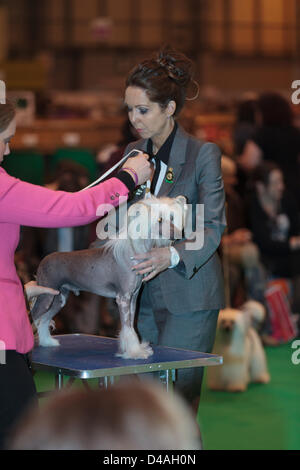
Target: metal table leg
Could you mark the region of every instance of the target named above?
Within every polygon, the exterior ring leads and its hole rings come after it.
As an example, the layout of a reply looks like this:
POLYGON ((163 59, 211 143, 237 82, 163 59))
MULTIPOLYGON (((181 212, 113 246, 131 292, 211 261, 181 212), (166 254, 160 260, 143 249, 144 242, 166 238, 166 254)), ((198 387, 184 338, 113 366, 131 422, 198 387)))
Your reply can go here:
POLYGON ((61 372, 59 371, 55 376, 55 387, 56 389, 61 390, 63 387, 63 376, 61 372))
POLYGON ((98 381, 98 384, 99 388, 103 388, 103 387, 107 389, 108 387, 108 376, 103 376, 105 377, 100 377, 98 381))
POLYGON ((114 385, 115 381, 115 377, 113 376, 106 376, 102 378, 102 379, 103 380, 99 379, 99 387, 103 387, 103 385, 106 389, 114 385))
POLYGON ((161 371, 159 374, 159 376, 161 383, 165 385, 167 392, 168 392, 172 393, 173 389, 173 385, 176 379, 176 370, 174 369, 167 369, 169 370, 161 371))
POLYGON ((115 377, 113 376, 109 376, 109 385, 112 386, 114 385, 115 381, 115 377))

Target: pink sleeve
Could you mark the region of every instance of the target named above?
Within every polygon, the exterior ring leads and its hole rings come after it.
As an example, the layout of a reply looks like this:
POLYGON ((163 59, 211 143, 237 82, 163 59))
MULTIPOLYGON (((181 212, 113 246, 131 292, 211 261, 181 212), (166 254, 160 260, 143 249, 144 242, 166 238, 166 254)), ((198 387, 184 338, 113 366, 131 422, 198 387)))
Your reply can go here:
POLYGON ((107 204, 115 206, 119 205, 119 197, 127 198, 129 190, 118 178, 112 178, 93 188, 81 192, 73 193, 52 190, 27 183, 10 176, 1 168, 0 171, 0 222, 11 223, 22 225, 41 227, 68 227, 87 224, 99 218, 96 214, 98 208, 103 204, 107 204))

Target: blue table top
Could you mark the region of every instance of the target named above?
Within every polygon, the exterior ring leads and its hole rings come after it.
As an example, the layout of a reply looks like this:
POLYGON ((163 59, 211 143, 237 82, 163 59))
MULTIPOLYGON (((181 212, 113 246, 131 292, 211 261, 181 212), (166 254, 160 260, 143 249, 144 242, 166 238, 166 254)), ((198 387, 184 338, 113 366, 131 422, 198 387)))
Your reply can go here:
POLYGON ((36 346, 33 351, 32 356, 33 369, 50 370, 62 373, 64 375, 86 378, 129 374, 171 369, 177 369, 191 367, 197 367, 213 365, 218 365, 222 363, 222 357, 215 355, 181 349, 177 349, 159 346, 152 346, 154 353, 147 359, 141 359, 137 360, 129 359, 124 359, 116 356, 118 349, 118 343, 117 339, 81 334, 71 334, 65 335, 53 336, 60 341, 60 346, 56 347, 46 347, 36 346))

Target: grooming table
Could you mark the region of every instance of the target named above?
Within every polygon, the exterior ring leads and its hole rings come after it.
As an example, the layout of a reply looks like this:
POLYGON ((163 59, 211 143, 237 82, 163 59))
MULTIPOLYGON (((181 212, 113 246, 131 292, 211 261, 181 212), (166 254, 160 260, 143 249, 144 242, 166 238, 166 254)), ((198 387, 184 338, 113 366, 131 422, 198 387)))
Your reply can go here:
POLYGON ((76 378, 80 378, 86 384, 85 379, 99 378, 99 386, 112 386, 116 378, 123 375, 159 372, 160 379, 165 385, 168 391, 172 390, 176 375, 176 369, 219 365, 223 363, 221 356, 186 350, 159 346, 152 346, 154 353, 147 359, 123 359, 116 356, 118 349, 118 339, 82 334, 69 334, 54 336, 60 343, 59 347, 44 347, 36 346, 32 353, 32 369, 54 372, 56 379, 56 389, 63 389, 63 376, 71 377, 67 386, 70 386, 76 378))

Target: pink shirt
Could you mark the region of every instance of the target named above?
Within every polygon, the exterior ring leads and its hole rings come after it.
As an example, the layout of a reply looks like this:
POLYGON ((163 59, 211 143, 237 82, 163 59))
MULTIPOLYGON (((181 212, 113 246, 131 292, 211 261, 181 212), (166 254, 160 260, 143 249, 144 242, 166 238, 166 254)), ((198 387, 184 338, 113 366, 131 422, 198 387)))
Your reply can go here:
POLYGON ((34 344, 33 335, 26 308, 22 285, 18 277, 14 262, 14 254, 19 241, 20 225, 42 227, 68 227, 87 224, 97 219, 96 212, 99 204, 109 204, 118 205, 120 196, 128 196, 128 187, 115 177, 93 188, 82 192, 72 193, 51 190, 21 181, 8 175, 3 168, 0 168, 0 312, 0 350, 4 348, 8 350, 14 350, 24 354, 31 350, 34 344))

